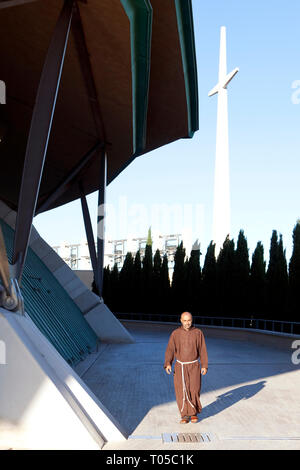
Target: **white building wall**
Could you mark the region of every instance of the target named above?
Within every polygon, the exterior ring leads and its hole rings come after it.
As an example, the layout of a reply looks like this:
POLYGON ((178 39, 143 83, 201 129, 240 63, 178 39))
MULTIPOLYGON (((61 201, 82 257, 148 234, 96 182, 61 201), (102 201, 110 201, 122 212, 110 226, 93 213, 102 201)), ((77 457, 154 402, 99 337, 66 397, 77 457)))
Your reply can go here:
MULTIPOLYGON (((132 235, 130 238, 118 240, 105 240, 104 267, 109 266, 111 270, 117 261, 118 268, 121 269, 127 252, 131 252, 134 257, 139 248, 141 253, 141 258, 143 258, 147 237, 141 238, 136 238, 132 235)), ((58 246, 53 247, 63 259, 68 266, 77 271, 88 271, 93 269, 90 261, 88 245, 86 240, 82 240, 80 243, 72 245, 67 242, 63 242, 58 246), (77 260, 71 262, 71 254, 72 246, 77 248, 77 260)), ((186 250, 186 255, 189 256, 193 245, 193 243, 187 230, 184 235, 178 234, 162 235, 157 232, 152 232, 152 250, 154 255, 156 250, 159 249, 162 257, 167 250, 169 254, 169 274, 170 280, 172 280, 174 255, 177 246, 183 239, 186 250), (169 241, 169 245, 166 244, 166 240, 169 241), (170 254, 171 250, 174 254, 170 254)))

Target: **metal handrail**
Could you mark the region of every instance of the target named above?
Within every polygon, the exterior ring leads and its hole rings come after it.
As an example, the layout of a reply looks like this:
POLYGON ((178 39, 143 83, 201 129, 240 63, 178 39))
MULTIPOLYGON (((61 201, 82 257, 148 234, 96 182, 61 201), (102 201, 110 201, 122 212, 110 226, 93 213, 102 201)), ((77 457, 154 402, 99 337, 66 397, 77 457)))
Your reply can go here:
MULTIPOLYGON (((295 322, 283 320, 279 320, 260 318, 246 317, 205 316, 193 314, 194 323, 204 326, 217 326, 226 327, 252 329, 250 328, 266 331, 270 331, 293 334, 300 334, 300 322, 295 322)), ((132 313, 116 312, 115 315, 120 319, 148 319, 148 321, 179 322, 179 315, 175 314, 145 313, 132 313)))

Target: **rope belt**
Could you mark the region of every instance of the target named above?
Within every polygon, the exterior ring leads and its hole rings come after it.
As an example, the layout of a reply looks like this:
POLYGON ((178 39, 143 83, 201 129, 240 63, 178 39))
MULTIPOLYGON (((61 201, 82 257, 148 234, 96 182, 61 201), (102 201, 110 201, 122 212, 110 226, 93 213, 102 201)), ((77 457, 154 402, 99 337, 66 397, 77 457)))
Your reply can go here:
POLYGON ((183 366, 187 364, 191 364, 199 361, 198 360, 198 359, 188 362, 182 362, 177 359, 177 361, 180 365, 181 364, 182 377, 183 391, 183 402, 181 410, 181 412, 183 411, 185 400, 185 395, 187 399, 187 400, 191 406, 195 409, 194 405, 190 402, 187 394, 185 382, 184 375, 184 368, 183 366))

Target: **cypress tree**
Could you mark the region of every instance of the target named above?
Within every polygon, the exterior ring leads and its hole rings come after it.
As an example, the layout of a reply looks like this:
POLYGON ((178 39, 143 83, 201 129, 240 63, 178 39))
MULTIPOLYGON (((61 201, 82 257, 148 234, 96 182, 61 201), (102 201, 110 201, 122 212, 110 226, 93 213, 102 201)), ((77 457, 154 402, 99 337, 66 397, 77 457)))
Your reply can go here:
POLYGON ((278 241, 277 231, 273 229, 270 246, 270 255, 268 269, 266 274, 267 288, 267 316, 271 319, 284 319, 286 311, 287 291, 288 284, 287 265, 285 255, 285 251, 283 250, 282 235, 278 241))
POLYGON ((174 269, 173 273, 171 290, 172 292, 172 302, 173 308, 176 313, 182 313, 182 311, 186 310, 186 282, 185 249, 183 246, 183 241, 177 247, 174 258, 174 269))
POLYGON ((153 311, 158 313, 161 309, 162 297, 162 286, 161 277, 162 261, 159 249, 157 249, 154 256, 153 265, 153 311))
POLYGON ((105 267, 104 266, 103 275, 103 284, 102 295, 104 302, 104 303, 108 304, 109 303, 110 295, 110 270, 109 266, 105 267))
POLYGON ((217 261, 217 287, 218 309, 221 315, 228 316, 233 316, 234 294, 234 280, 235 258, 235 253, 234 240, 230 240, 228 235, 227 236, 220 251, 217 261))
POLYGON ((148 232, 146 245, 148 245, 152 247, 153 242, 152 239, 151 227, 149 227, 148 232))
POLYGON ((188 311, 195 313, 200 313, 201 287, 201 278, 200 255, 201 257, 200 245, 197 239, 192 248, 190 257, 186 265, 186 281, 187 291, 186 289, 187 297, 187 305, 188 311))
POLYGON ((266 275, 267 289, 267 318, 275 318, 275 312, 277 308, 277 297, 276 293, 277 287, 277 279, 278 257, 278 238, 277 231, 273 230, 270 243, 269 258, 269 262, 267 271, 266 275))
POLYGON ((247 243, 247 239, 245 238, 244 231, 240 230, 238 238, 237 243, 235 254, 234 281, 233 279, 235 295, 233 296, 234 301, 234 305, 233 312, 238 316, 248 316, 250 308, 249 307, 249 282, 250 270, 249 253, 247 243))
POLYGON ((120 307, 122 312, 131 312, 133 305, 134 287, 133 270, 134 272, 133 266, 134 266, 132 254, 129 251, 126 255, 122 268, 119 274, 119 291, 121 303, 120 307))
POLYGON ((168 260, 167 254, 165 253, 163 257, 162 265, 161 270, 161 287, 162 291, 161 307, 161 311, 164 313, 168 313, 171 311, 170 300, 171 302, 170 291, 170 281, 169 277, 168 260))
POLYGON ((257 244, 252 256, 252 260, 250 272, 249 286, 250 298, 250 311, 252 316, 264 318, 266 309, 266 263, 264 260, 264 248, 260 240, 257 244))
POLYGON ((278 246, 278 256, 279 260, 278 275, 278 280, 280 287, 278 294, 278 303, 279 309, 277 309, 277 320, 286 320, 288 301, 288 274, 286 256, 286 251, 283 247, 283 242, 282 235, 280 234, 278 246))
POLYGON ((143 311, 146 312, 151 312, 153 305, 153 267, 152 250, 152 246, 147 244, 145 248, 145 255, 143 259, 142 266, 142 279, 143 311))
POLYGON ((205 314, 209 314, 216 315, 216 310, 217 306, 216 301, 216 293, 217 271, 215 253, 215 245, 212 240, 208 247, 204 262, 202 273, 202 281, 203 303, 203 309, 205 314))
POLYGON ((138 250, 135 256, 133 270, 133 282, 134 286, 133 307, 133 311, 142 313, 143 309, 142 284, 142 265, 141 260, 140 251, 138 250))
POLYGON ((119 273, 118 268, 116 263, 115 263, 112 270, 110 274, 110 290, 111 294, 110 299, 110 303, 109 308, 113 311, 111 312, 116 312, 120 311, 119 308, 122 308, 122 299, 120 299, 119 290, 119 273))
POLYGON ((289 313, 291 321, 299 321, 300 290, 300 220, 298 220, 293 230, 293 249, 291 258, 289 264, 289 313))

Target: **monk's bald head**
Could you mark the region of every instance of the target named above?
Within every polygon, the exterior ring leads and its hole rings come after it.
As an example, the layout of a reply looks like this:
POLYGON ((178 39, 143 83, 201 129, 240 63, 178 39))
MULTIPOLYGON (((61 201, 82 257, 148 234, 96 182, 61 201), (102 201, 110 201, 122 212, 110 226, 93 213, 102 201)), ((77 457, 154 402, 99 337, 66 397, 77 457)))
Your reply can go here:
POLYGON ((184 316, 185 317, 187 318, 188 317, 192 319, 192 314, 189 312, 183 312, 181 315, 180 319, 182 320, 184 316))
POLYGON ((190 312, 183 312, 181 315, 180 320, 183 327, 186 330, 190 329, 192 325, 192 322, 193 318, 190 312))

